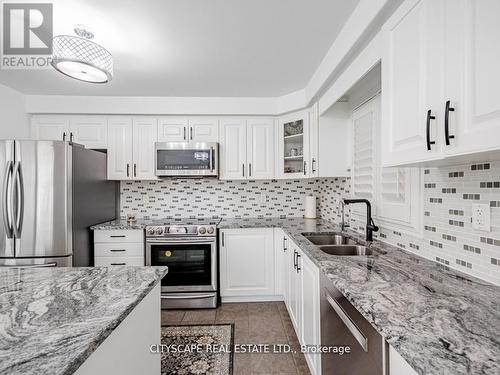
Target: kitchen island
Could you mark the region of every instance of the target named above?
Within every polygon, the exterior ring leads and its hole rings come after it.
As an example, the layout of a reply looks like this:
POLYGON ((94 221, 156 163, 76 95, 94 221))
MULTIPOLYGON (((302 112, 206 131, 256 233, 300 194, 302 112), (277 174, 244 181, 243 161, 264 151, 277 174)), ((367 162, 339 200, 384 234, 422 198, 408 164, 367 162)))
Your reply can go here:
POLYGON ((146 369, 157 368, 160 372, 160 357, 149 353, 149 346, 160 342, 160 281, 167 272, 167 267, 96 267, 92 268, 0 268, 0 374, 62 374, 119 373, 122 366, 130 366, 129 362, 142 362, 131 366, 130 371, 139 370, 143 365, 146 369))

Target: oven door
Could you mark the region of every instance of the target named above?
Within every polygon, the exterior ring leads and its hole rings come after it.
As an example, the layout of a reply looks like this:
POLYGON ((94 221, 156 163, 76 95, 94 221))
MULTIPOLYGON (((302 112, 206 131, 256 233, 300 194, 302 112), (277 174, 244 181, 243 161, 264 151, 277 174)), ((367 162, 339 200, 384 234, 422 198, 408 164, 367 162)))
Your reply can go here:
POLYGON ((158 142, 155 144, 156 152, 155 164, 156 166, 156 175, 160 177, 171 176, 218 176, 218 143, 166 143, 158 142))
POLYGON ((162 293, 178 292, 199 291, 207 292, 217 290, 217 269, 216 238, 192 238, 188 239, 184 238, 182 239, 148 239, 146 243, 146 265, 157 266, 168 266, 168 272, 161 282, 161 289, 162 293))

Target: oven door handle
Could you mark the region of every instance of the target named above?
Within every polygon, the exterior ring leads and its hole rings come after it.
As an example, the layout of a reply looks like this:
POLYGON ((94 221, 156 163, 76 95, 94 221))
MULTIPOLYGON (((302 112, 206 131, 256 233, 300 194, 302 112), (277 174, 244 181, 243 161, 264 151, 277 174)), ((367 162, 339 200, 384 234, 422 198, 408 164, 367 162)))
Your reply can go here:
POLYGON ((215 296, 215 293, 208 293, 206 294, 188 294, 168 295, 161 295, 161 299, 173 299, 171 300, 180 299, 194 299, 207 298, 211 298, 215 296))

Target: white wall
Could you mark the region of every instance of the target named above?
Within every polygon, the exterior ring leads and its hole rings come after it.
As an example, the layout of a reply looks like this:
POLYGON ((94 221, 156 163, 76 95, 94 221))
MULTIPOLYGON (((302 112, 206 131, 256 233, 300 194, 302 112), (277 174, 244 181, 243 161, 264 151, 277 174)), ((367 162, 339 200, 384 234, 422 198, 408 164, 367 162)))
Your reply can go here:
POLYGON ((25 109, 25 96, 22 94, 6 86, 0 84, 0 139, 10 139, 15 138, 17 139, 28 138, 30 134, 29 119, 25 109))

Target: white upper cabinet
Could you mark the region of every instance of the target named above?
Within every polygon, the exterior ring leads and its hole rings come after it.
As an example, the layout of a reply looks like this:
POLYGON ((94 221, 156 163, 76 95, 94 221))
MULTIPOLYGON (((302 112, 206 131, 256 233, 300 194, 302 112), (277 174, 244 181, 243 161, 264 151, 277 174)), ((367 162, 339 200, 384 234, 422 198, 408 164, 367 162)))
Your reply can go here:
POLYGON ((69 125, 70 121, 68 116, 53 116, 37 115, 32 117, 32 135, 33 139, 40 140, 69 140, 69 125))
POLYGON ((106 149, 108 145, 108 139, 107 141, 108 134, 107 119, 103 116, 78 116, 70 118, 70 136, 69 140, 83 145, 87 148, 96 149, 106 149))
POLYGON ((318 105, 317 103, 309 110, 309 123, 310 135, 309 139, 310 143, 309 151, 310 157, 309 173, 309 177, 319 177, 319 118, 318 105))
POLYGON ((220 147, 219 151, 220 155, 220 179, 225 180, 235 180, 246 179, 248 170, 246 167, 247 162, 246 153, 246 123, 245 119, 237 119, 222 119, 220 123, 220 147))
POLYGON ((274 132, 275 128, 273 119, 261 118, 237 118, 229 119, 223 118, 220 122, 220 179, 224 180, 261 179, 274 179, 274 132))
POLYGON ((158 142, 181 142, 188 141, 188 118, 178 118, 162 117, 158 119, 158 142))
POLYGON ((275 162, 274 153, 274 132, 275 128, 273 119, 259 118, 247 120, 247 148, 248 178, 251 179, 274 179, 274 166, 275 162))
POLYGON ((107 155, 108 165, 108 180, 126 180, 132 178, 131 170, 133 162, 133 157, 132 124, 132 118, 126 117, 113 117, 108 120, 108 151, 107 155))
POLYGON ((156 118, 146 117, 141 118, 133 118, 133 178, 140 180, 152 180, 157 179, 155 172, 155 151, 154 144, 157 139, 157 122, 156 118))
POLYGON ((189 140, 196 142, 219 142, 218 130, 219 123, 218 118, 212 118, 208 117, 206 118, 189 118, 188 122, 188 126, 189 140))
POLYGON ((383 113, 382 118, 382 163, 386 166, 410 164, 451 164, 471 160, 461 156, 476 153, 475 160, 486 159, 492 152, 500 150, 500 73, 496 63, 500 58, 500 46, 497 40, 500 33, 500 3, 496 0, 406 0, 383 27, 384 45, 382 72, 383 113))
POLYGON ((186 142, 190 141, 197 142, 218 142, 219 138, 219 120, 215 117, 188 117, 184 118, 168 117, 160 117, 158 120, 158 142, 186 142))
POLYGON ((309 111, 302 111, 279 118, 278 133, 277 172, 277 177, 284 179, 308 178, 310 174, 310 157, 309 153, 310 143, 309 111))
POLYGON ((418 161, 424 161, 440 158, 441 143, 436 141, 440 135, 438 128, 442 120, 439 110, 443 87, 443 65, 441 59, 443 35, 441 19, 441 0, 406 0, 383 27, 384 45, 382 60, 382 95, 383 99, 382 159, 384 165, 395 165, 418 161))
POLYGON ((446 26, 445 63, 446 79, 446 88, 444 98, 440 104, 444 117, 444 130, 442 138, 446 155, 463 154, 500 149, 500 70, 498 66, 500 59, 500 44, 498 40, 500 33, 500 0, 447 0, 445 4, 446 26), (447 111, 447 104, 449 100, 448 108, 454 109, 447 111), (445 120, 448 113, 448 121, 445 120))

